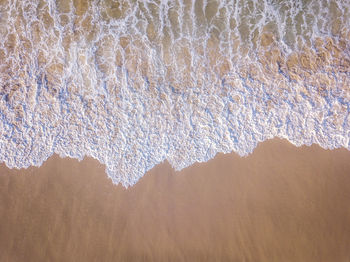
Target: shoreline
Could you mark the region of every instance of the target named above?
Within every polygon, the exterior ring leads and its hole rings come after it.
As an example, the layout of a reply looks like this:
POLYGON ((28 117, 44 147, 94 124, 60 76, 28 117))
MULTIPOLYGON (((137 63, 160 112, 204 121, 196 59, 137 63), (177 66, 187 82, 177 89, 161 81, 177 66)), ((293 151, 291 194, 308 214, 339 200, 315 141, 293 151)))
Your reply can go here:
POLYGON ((120 185, 115 186, 104 172, 104 166, 91 159, 81 161, 53 156, 39 168, 32 167, 27 170, 11 170, 0 165, 0 245, 1 249, 0 260, 10 261, 141 261, 228 261, 342 261, 350 255, 346 245, 350 240, 350 214, 347 203, 350 198, 350 152, 345 149, 326 150, 314 145, 310 147, 296 147, 284 140, 274 139, 260 144, 252 154, 246 157, 240 157, 236 154, 218 154, 215 158, 204 163, 197 163, 179 172, 173 170, 167 162, 159 164, 141 178, 137 184, 126 189, 120 185))
MULTIPOLYGON (((251 157, 257 149, 266 143, 280 143, 299 149, 316 147, 322 150, 327 151, 331 151, 344 150, 350 152, 350 150, 345 147, 333 148, 325 148, 320 145, 316 143, 309 145, 301 144, 303 145, 297 145, 290 141, 286 138, 274 137, 275 138, 268 139, 258 143, 251 153, 242 156, 237 153, 238 152, 232 151, 228 153, 217 152, 215 156, 206 161, 200 162, 195 162, 189 166, 186 167, 179 170, 177 170, 169 163, 167 159, 159 163, 154 166, 143 175, 139 179, 135 184, 126 187, 121 183, 115 184, 112 179, 108 175, 105 169, 104 175, 110 180, 112 184, 118 187, 121 186, 127 190, 128 189, 133 187, 138 184, 140 180, 146 176, 159 166, 165 165, 172 170, 173 173, 180 173, 187 169, 205 164, 212 161, 219 157, 234 155, 237 157, 242 159, 251 157)), ((8 172, 12 173, 23 172, 28 173, 36 172, 36 170, 42 168, 46 162, 50 161, 54 161, 58 159, 65 161, 76 161, 79 163, 87 161, 91 162, 92 161, 106 169, 106 165, 102 163, 97 159, 93 157, 89 156, 84 156, 82 159, 74 158, 68 156, 62 157, 56 153, 54 153, 44 161, 40 166, 36 166, 32 165, 26 168, 24 167, 20 168, 14 167, 12 168, 7 166, 4 162, 0 163, 0 168, 5 168, 8 172)))

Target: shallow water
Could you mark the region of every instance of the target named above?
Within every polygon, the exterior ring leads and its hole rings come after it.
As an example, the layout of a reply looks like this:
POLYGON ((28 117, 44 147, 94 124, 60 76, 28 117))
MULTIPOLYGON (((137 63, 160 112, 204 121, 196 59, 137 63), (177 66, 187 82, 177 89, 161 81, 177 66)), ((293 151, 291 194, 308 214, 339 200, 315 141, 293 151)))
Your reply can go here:
POLYGON ((133 185, 148 170, 166 158, 177 171, 197 161, 201 162, 213 158, 217 152, 236 152, 242 156, 251 153, 259 142, 274 137, 286 138, 296 145, 316 143, 326 148, 350 147, 349 103, 350 99, 349 14, 350 1, 176 1, 91 1, 67 0, 5 1, 0 2, 0 123, 1 127, 0 160, 10 167, 40 166, 53 153, 79 159, 90 155, 106 165, 106 172, 114 183, 121 183, 125 186, 133 185))

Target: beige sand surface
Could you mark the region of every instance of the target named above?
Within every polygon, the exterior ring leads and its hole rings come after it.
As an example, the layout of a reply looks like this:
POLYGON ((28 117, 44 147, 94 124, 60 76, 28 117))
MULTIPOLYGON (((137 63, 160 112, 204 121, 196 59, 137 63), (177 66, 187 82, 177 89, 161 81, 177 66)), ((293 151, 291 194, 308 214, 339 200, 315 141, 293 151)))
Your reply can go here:
POLYGON ((157 166, 132 188, 127 189, 112 185, 104 173, 104 167, 90 159, 80 162, 55 156, 48 160, 42 167, 19 171, 0 167, 0 261, 195 261, 331 261, 350 261, 350 152, 343 150, 326 151, 316 146, 297 148, 284 141, 274 140, 261 144, 252 155, 243 159, 234 154, 220 155, 207 163, 197 164, 180 172, 174 172, 167 163, 157 166))

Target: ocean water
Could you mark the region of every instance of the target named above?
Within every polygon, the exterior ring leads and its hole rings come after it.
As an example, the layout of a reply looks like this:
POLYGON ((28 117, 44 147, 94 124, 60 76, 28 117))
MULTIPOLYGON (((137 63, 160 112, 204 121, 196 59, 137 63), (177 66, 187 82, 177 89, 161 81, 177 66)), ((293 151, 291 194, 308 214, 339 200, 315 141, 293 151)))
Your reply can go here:
POLYGON ((62 157, 82 159, 87 155, 106 165, 106 172, 113 182, 127 187, 133 185, 152 167, 166 159, 177 171, 196 162, 208 161, 219 152, 227 153, 232 151, 244 156, 252 152, 259 142, 276 137, 285 138, 297 146, 316 144, 329 149, 343 147, 350 150, 350 0, 243 0, 220 1, 204 0, 122 1, 110 0, 0 0, 0 161, 12 168, 26 168, 30 166, 39 166, 55 152, 62 157))

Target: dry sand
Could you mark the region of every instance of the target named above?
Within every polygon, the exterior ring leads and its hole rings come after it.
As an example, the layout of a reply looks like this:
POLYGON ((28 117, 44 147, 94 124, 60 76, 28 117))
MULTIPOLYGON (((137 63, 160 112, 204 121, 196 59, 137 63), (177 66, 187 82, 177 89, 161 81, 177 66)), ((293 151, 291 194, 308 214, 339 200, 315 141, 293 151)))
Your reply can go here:
POLYGON ((330 151, 321 149, 316 146, 297 148, 284 141, 272 140, 259 145, 252 155, 246 158, 240 158, 236 154, 220 155, 207 163, 197 164, 180 172, 174 172, 167 163, 161 164, 152 170, 133 187, 127 190, 119 186, 114 186, 104 173, 104 167, 90 159, 80 162, 55 156, 49 159, 42 167, 25 170, 10 170, 2 165, 0 169, 0 261, 219 261, 333 261, 350 261, 350 152, 342 149, 330 151))

